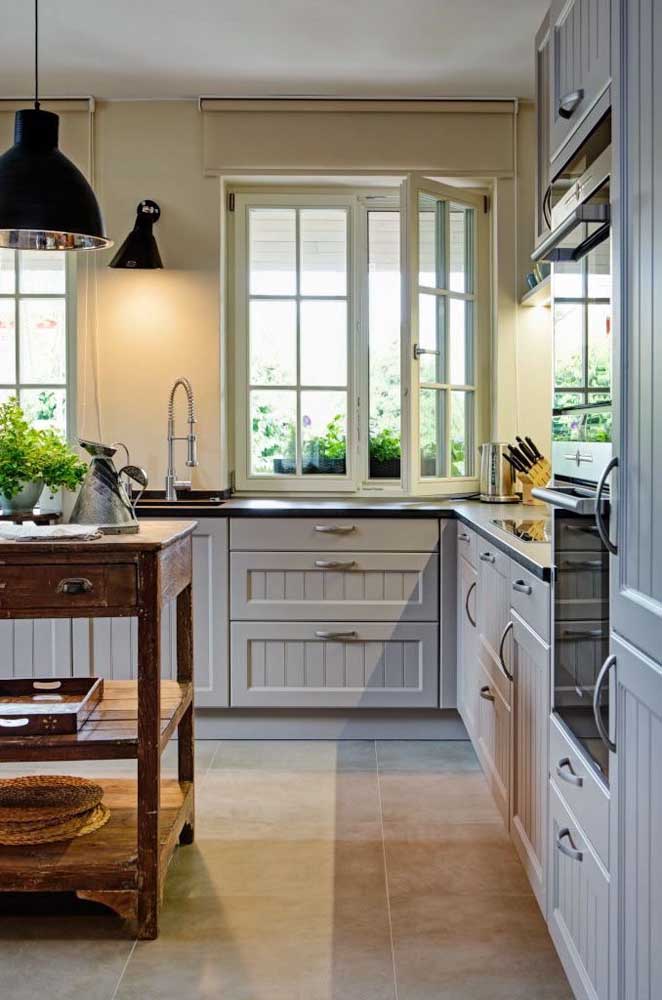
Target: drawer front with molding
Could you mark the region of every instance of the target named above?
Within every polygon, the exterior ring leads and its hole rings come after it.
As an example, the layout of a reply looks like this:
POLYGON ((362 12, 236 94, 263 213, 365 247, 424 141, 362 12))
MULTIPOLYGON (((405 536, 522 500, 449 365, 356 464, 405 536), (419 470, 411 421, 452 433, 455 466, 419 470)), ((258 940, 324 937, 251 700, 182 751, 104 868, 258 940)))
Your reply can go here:
POLYGON ((551 602, 549 585, 511 559, 511 591, 510 596, 511 606, 542 639, 549 643, 551 628, 551 602))
POLYGON ((327 622, 311 623, 293 622, 233 622, 231 628, 231 705, 248 707, 407 708, 438 706, 438 627, 432 623, 402 624, 327 622))
POLYGON ((553 715, 550 720, 550 774, 554 784, 586 833, 605 867, 609 871, 609 792, 596 775, 592 766, 588 764, 553 715))
POLYGON ((587 838, 552 783, 550 789, 550 874, 548 916, 549 929, 575 996, 584 1000, 608 1000, 609 912, 609 876, 600 863, 587 838))
POLYGON ((230 528, 230 546, 232 550, 297 551, 338 551, 379 551, 430 552, 438 550, 439 526, 437 519, 338 518, 312 517, 308 518, 232 518, 230 528))
POLYGON ((86 609, 135 607, 137 603, 137 568, 135 564, 113 564, 101 565, 92 563, 62 564, 43 562, 35 565, 32 573, 27 566, 7 565, 0 567, 0 610, 10 606, 14 609, 20 607, 26 612, 45 609, 77 611, 82 614, 86 609))
POLYGON ((457 552, 467 560, 471 566, 476 567, 477 551, 477 547, 479 543, 475 532, 460 521, 457 521, 457 552))
POLYGON ((293 620, 436 621, 438 617, 438 558, 436 553, 387 553, 345 552, 232 552, 231 557, 231 618, 245 620, 293 620))

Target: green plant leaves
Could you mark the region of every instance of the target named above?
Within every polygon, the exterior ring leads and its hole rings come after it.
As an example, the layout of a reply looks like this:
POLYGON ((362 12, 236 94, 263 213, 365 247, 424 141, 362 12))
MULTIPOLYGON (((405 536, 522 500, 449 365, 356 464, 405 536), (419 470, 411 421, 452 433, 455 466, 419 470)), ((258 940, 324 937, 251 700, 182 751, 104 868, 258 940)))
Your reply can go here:
POLYGON ((19 492, 24 483, 42 480, 53 491, 63 488, 74 490, 83 480, 87 467, 58 433, 49 429, 36 429, 29 424, 16 398, 12 397, 0 407, 0 493, 9 499, 19 492))

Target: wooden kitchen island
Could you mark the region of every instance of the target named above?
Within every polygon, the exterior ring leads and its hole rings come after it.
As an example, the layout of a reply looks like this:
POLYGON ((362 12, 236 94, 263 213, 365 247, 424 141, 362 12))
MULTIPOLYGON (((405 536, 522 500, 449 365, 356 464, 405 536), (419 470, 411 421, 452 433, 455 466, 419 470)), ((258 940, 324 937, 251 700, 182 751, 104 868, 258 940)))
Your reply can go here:
POLYGON ((192 613, 192 534, 196 522, 168 521, 142 521, 137 535, 107 535, 91 541, 0 542, 0 618, 138 617, 138 681, 105 681, 103 698, 78 733, 72 735, 0 736, 0 762, 137 759, 137 782, 130 780, 102 780, 105 803, 112 810, 109 822, 94 833, 68 841, 30 846, 0 846, 0 892, 75 891, 79 897, 102 902, 127 918, 136 920, 139 939, 154 939, 158 934, 158 917, 166 872, 177 843, 191 844, 194 833, 193 658, 192 613), (164 603, 177 599, 177 681, 161 681, 160 619, 164 603), (160 757, 173 734, 178 733, 178 780, 160 782, 160 757))

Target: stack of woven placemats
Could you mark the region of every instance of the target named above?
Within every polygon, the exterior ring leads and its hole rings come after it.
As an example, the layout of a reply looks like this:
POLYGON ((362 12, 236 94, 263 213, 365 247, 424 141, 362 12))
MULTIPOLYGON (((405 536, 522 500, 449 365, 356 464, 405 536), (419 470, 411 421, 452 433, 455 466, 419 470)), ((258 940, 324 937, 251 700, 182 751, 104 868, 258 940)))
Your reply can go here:
POLYGON ((36 775, 0 780, 0 845, 19 845, 40 844, 68 840, 91 833, 104 825, 110 817, 110 811, 102 804, 103 788, 94 782, 79 777, 55 775, 36 775))

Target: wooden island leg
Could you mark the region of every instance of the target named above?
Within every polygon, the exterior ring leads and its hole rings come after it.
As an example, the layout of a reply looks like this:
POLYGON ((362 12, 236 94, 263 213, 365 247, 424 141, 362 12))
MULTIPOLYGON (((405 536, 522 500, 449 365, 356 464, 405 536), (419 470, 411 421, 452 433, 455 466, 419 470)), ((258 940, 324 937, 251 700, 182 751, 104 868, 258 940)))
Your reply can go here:
POLYGON ((144 603, 139 616, 138 639, 138 826, 137 834, 138 914, 138 939, 149 940, 157 937, 160 896, 159 843, 160 781, 160 708, 161 654, 160 646, 161 616, 157 561, 154 557, 143 557, 144 603))
MULTIPOLYGON (((177 597, 177 679, 179 683, 193 683, 193 634, 192 611, 192 588, 190 583, 177 597)), ((178 727, 178 781, 194 783, 194 711, 192 703, 183 716, 178 727)), ((191 844, 194 839, 194 794, 191 788, 191 809, 189 817, 183 826, 179 840, 182 845, 191 844)))

